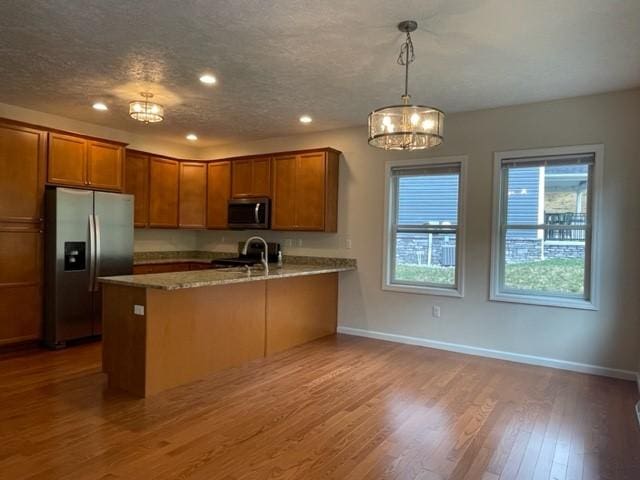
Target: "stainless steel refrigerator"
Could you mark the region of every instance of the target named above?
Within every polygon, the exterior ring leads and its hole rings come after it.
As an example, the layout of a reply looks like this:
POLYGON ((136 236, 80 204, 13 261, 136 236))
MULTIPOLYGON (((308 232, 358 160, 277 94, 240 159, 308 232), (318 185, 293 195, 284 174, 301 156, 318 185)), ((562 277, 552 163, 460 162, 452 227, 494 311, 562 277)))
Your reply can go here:
POLYGON ((131 274, 133 267, 133 196, 129 195, 67 188, 47 188, 45 198, 45 313, 44 339, 47 345, 54 348, 65 347, 66 341, 101 335, 101 291, 96 277, 131 274))

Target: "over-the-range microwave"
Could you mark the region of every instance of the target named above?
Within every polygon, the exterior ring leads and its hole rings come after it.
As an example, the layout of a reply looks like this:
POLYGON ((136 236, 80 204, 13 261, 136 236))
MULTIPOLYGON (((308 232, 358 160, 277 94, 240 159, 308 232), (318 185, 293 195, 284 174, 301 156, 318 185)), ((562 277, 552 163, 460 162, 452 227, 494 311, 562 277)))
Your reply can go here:
POLYGON ((270 229, 270 199, 266 198, 244 198, 242 199, 230 199, 228 205, 228 226, 232 229, 270 229))

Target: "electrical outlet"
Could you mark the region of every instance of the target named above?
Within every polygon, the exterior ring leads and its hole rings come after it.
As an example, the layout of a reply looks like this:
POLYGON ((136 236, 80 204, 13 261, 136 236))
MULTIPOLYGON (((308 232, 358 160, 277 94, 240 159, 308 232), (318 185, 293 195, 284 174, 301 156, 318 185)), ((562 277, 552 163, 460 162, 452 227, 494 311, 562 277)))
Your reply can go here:
POLYGON ((285 247, 292 247, 292 239, 285 239, 284 241, 285 247))
POLYGON ((133 311, 134 315, 137 315, 144 316, 145 312, 145 308, 143 305, 139 305, 135 304, 134 307, 133 311))
POLYGON ((440 306, 436 305, 435 304, 432 308, 432 314, 434 318, 440 318, 441 316, 441 310, 440 306))
POLYGON ((352 241, 349 237, 347 240, 346 238, 346 249, 351 249, 352 247, 352 241))
POLYGON ((303 245, 303 241, 300 237, 297 241, 297 245, 298 247, 302 247, 303 245))

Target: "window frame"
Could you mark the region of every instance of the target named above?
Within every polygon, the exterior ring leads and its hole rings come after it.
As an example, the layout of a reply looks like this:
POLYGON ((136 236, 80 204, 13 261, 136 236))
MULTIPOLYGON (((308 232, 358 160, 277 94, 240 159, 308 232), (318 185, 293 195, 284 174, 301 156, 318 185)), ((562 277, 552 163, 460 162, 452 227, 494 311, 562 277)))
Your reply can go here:
POLYGON ((600 228, 604 151, 604 144, 584 145, 494 152, 493 192, 491 246, 490 287, 489 300, 494 301, 589 310, 599 310, 600 290, 599 276, 601 255, 600 228), (502 167, 503 159, 515 163, 524 162, 536 157, 548 157, 589 154, 594 156, 590 193, 591 236, 585 239, 585 269, 590 269, 585 274, 585 298, 573 298, 569 296, 528 293, 516 293, 504 290, 501 282, 504 277, 503 271, 505 262, 503 261, 504 237, 502 230, 506 207, 504 195, 504 179, 502 167))
POLYGON ((465 259, 465 237, 467 180, 467 156, 449 156, 407 160, 390 160, 385 162, 385 192, 384 203, 385 219, 383 233, 382 289, 388 291, 429 295, 456 297, 464 297, 465 259), (392 274, 394 270, 392 264, 395 260, 394 228, 396 201, 392 169, 399 167, 434 167, 450 164, 460 164, 460 173, 458 189, 458 215, 456 239, 456 248, 455 285, 451 287, 431 285, 417 285, 392 283, 392 274))

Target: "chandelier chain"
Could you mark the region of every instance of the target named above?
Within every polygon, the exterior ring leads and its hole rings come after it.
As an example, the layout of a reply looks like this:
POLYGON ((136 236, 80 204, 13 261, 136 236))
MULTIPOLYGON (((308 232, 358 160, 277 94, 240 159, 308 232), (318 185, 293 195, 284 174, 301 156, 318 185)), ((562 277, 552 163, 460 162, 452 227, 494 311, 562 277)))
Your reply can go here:
POLYGON ((408 93, 409 64, 415 62, 415 54, 410 32, 406 32, 406 41, 402 45, 400 51, 397 61, 398 64, 405 67, 405 88, 403 97, 402 97, 405 104, 408 103, 410 96, 408 93))

